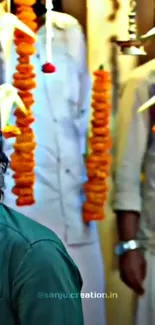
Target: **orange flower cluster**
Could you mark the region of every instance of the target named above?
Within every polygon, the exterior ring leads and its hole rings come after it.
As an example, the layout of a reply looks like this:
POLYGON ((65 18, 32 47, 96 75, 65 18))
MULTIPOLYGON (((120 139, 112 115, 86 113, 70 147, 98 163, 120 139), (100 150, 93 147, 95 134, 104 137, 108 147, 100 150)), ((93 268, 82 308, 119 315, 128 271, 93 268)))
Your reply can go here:
POLYGON ((104 219, 104 210, 103 208, 107 198, 107 193, 108 189, 107 180, 109 175, 110 169, 111 158, 110 151, 111 147, 110 128, 111 98, 111 80, 109 72, 105 71, 102 66, 94 73, 95 79, 93 87, 92 102, 93 113, 92 126, 92 136, 89 140, 91 149, 91 153, 87 156, 86 163, 88 177, 88 181, 84 186, 85 190, 86 200, 83 207, 83 218, 85 222, 89 222, 95 220, 100 220, 104 219))
MULTIPOLYGON (((34 133, 31 125, 34 121, 32 110, 32 106, 35 102, 32 91, 36 86, 35 74, 33 65, 30 62, 30 56, 36 52, 35 47, 34 40, 29 36, 18 30, 15 30, 15 39, 16 51, 18 55, 18 63, 16 67, 17 72, 14 73, 13 78, 13 86, 19 90, 18 93, 25 105, 28 111, 28 115, 26 115, 18 108, 15 110, 14 114, 16 118, 16 126, 20 129, 20 133, 16 137, 16 141, 14 145, 14 151, 11 157, 10 167, 14 172, 13 177, 15 181, 15 185, 11 191, 18 197, 16 203, 18 206, 31 205, 35 203, 34 194, 35 172, 34 174, 35 161, 34 152, 36 146, 34 133)), ((17 17, 30 28, 35 32, 37 28, 36 17, 32 7, 35 4, 36 0, 14 0, 17 7, 17 17)))
POLYGON ((152 128, 152 132, 155 133, 155 124, 152 128))
POLYGON ((20 135, 20 129, 18 127, 11 125, 10 126, 6 126, 4 130, 3 129, 2 133, 4 137, 5 138, 7 139, 16 137, 19 133, 20 135))

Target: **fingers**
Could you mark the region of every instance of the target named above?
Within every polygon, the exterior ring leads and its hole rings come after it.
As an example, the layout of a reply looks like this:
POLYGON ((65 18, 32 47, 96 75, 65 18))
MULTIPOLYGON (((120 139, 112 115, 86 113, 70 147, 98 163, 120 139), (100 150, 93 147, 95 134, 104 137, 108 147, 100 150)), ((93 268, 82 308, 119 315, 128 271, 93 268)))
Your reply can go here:
POLYGON ((146 276, 147 268, 146 261, 140 256, 139 255, 139 259, 130 261, 129 260, 124 263, 120 269, 120 276, 122 280, 130 289, 134 290, 136 294, 141 295, 143 295, 145 291, 143 286, 143 282, 146 276))
POLYGON ((134 290, 138 295, 142 295, 144 294, 143 281, 142 277, 141 276, 141 272, 140 272, 142 270, 138 270, 140 271, 138 272, 136 274, 136 272, 132 275, 131 282, 132 285, 134 290))
POLYGON ((144 289, 142 285, 142 280, 139 276, 134 273, 136 272, 131 273, 131 269, 130 271, 130 275, 129 273, 123 273, 123 271, 120 275, 121 279, 130 289, 134 290, 136 294, 141 295, 145 294, 144 293, 144 289))

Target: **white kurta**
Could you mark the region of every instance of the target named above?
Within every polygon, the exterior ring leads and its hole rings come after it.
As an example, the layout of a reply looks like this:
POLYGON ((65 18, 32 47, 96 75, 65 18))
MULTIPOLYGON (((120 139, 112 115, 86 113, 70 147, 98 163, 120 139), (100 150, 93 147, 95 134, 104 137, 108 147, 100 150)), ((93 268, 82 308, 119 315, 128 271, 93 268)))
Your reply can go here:
MULTIPOLYGON (((122 124, 117 133, 116 149, 117 163, 115 170, 114 195, 114 199, 113 206, 115 210, 130 211, 136 211, 141 213, 140 224, 139 237, 145 239, 146 247, 147 273, 144 285, 145 289, 145 294, 138 299, 136 319, 135 325, 155 325, 155 134, 151 133, 151 125, 153 121, 150 120, 151 113, 148 110, 140 114, 137 113, 139 107, 147 101, 153 95, 155 87, 155 59, 146 64, 136 69, 131 75, 125 86, 123 95, 120 104, 120 111, 118 117, 119 126, 122 124), (140 176, 143 171, 145 174, 145 180, 142 185, 140 181, 140 176), (124 139, 124 134, 127 141, 125 147, 120 138, 124 139), (123 155, 123 148, 125 148, 123 155)), ((154 107, 149 109, 155 110, 154 107)))
MULTIPOLYGON (((64 29, 54 29, 53 52, 53 62, 57 69, 56 74, 46 75, 41 72, 41 67, 45 60, 45 28, 43 27, 39 32, 39 38, 37 46, 37 54, 33 57, 32 61, 36 68, 37 88, 35 92, 35 104, 33 110, 36 121, 33 126, 36 138, 37 145, 36 154, 36 175, 35 194, 36 204, 30 207, 18 208, 15 204, 16 197, 10 192, 13 185, 12 172, 9 168, 5 180, 6 185, 4 201, 4 204, 18 211, 53 230, 60 237, 67 249, 79 268, 84 282, 83 288, 83 292, 104 292, 104 278, 103 261, 101 255, 97 231, 95 223, 84 224, 82 220, 83 183, 86 178, 86 174, 82 155, 85 149, 85 143, 88 121, 90 102, 90 94, 91 86, 86 66, 86 57, 84 39, 80 26, 77 24, 72 27, 64 29)), ((83 299, 85 325, 105 325, 105 318, 104 301, 101 299, 94 299, 83 299)), ((12 146, 13 140, 7 140, 4 145, 5 153, 9 157, 13 150, 12 146)), ((15 67, 15 54, 13 51, 12 58, 12 67, 15 67)), ((11 68, 11 75, 14 70, 11 68)))

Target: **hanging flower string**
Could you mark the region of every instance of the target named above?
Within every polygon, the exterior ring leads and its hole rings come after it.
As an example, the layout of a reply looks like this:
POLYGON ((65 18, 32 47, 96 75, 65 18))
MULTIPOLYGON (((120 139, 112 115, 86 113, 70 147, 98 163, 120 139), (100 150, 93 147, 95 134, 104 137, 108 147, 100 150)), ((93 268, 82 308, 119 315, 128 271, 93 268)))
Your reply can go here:
POLYGON ((45 73, 54 73, 56 70, 55 66, 52 63, 52 40, 53 36, 52 25, 52 11, 53 7, 52 0, 46 0, 46 19, 45 23, 46 27, 46 57, 47 61, 42 67, 42 71, 45 73))
MULTIPOLYGON (((31 125, 35 120, 33 116, 32 107, 35 101, 31 91, 36 87, 36 83, 34 69, 33 65, 30 62, 30 56, 35 54, 35 47, 33 38, 16 29, 15 34, 15 38, 14 42, 16 46, 16 51, 18 55, 18 63, 16 67, 16 71, 13 76, 13 86, 18 89, 18 93, 25 105, 29 113, 25 116, 17 106, 17 108, 14 113, 16 120, 16 125, 20 130, 20 134, 16 135, 16 140, 14 146, 14 151, 11 157, 10 167, 14 172, 13 177, 15 181, 15 185, 12 190, 12 191, 17 197, 16 203, 18 206, 31 205, 35 203, 34 194, 35 175, 34 170, 35 164, 34 151, 36 147, 35 138, 31 125)), ((36 0, 14 0, 16 7, 17 5, 17 10, 16 14, 19 19, 35 32, 37 28, 36 19, 37 18, 32 7, 35 4, 36 0)))
POLYGON ((91 151, 86 160, 86 164, 88 177, 88 181, 84 186, 85 190, 86 200, 83 207, 83 216, 84 222, 89 222, 95 220, 100 220, 104 219, 104 207, 107 198, 108 186, 107 182, 110 171, 111 158, 110 151, 111 147, 110 126, 111 102, 111 80, 110 73, 104 70, 102 65, 98 70, 94 73, 95 79, 93 87, 92 102, 93 113, 92 126, 92 135, 89 140, 91 151))

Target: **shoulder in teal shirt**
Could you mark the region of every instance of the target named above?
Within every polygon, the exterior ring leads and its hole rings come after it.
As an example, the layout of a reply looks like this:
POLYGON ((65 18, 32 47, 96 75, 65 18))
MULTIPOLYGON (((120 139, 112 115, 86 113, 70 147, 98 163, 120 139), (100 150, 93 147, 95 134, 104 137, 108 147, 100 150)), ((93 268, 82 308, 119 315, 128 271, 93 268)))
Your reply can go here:
POLYGON ((62 243, 54 233, 45 227, 27 218, 4 205, 0 205, 0 324, 3 325, 64 325, 83 325, 83 318, 80 294, 82 285, 82 281, 78 269, 68 254, 62 243))

